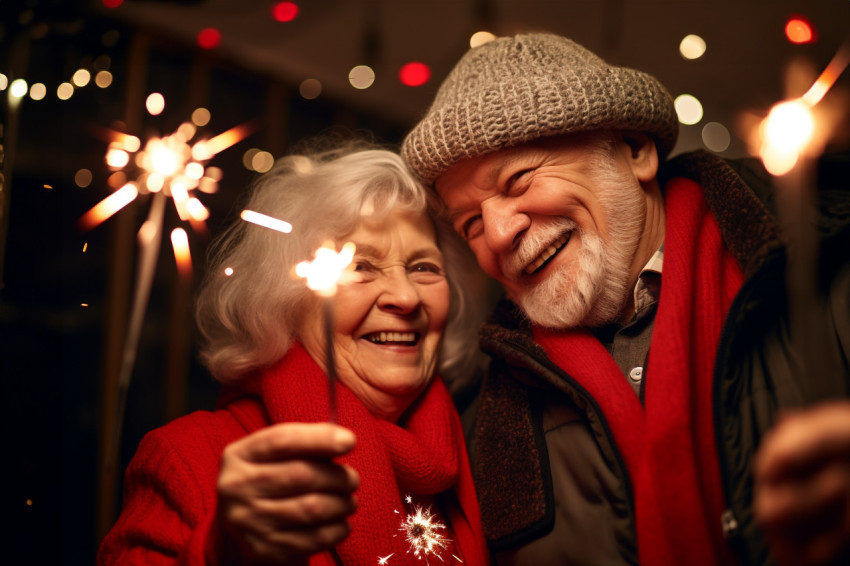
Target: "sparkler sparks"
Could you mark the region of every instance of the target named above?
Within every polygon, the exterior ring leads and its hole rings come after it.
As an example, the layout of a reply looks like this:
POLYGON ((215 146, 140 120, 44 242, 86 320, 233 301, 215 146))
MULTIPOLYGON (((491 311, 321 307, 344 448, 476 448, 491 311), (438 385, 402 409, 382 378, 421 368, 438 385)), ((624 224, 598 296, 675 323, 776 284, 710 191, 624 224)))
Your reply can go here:
POLYGON ((335 385, 338 378, 336 369, 333 336, 333 316, 332 299, 336 292, 337 284, 344 270, 352 261, 356 245, 348 241, 337 254, 333 243, 326 243, 316 251, 315 259, 311 262, 302 262, 296 265, 295 271, 298 276, 306 278, 308 287, 313 290, 322 298, 323 306, 323 318, 325 341, 326 370, 329 378, 329 422, 336 422, 336 398, 335 385))
MULTIPOLYGON (((424 559, 428 565, 428 557, 432 556, 443 562, 442 551, 446 550, 451 540, 441 532, 446 530, 446 526, 437 520, 435 515, 431 511, 430 507, 426 509, 419 505, 413 505, 413 512, 406 515, 398 530, 405 534, 406 541, 410 544, 408 553, 420 560, 424 559)), ((405 499, 406 504, 412 504, 412 497, 408 495, 405 499)), ((463 561, 452 553, 451 557, 458 561, 463 561)), ((379 564, 386 564, 386 561, 382 562, 379 559, 379 564)), ((391 555, 381 560, 388 559, 391 555)))

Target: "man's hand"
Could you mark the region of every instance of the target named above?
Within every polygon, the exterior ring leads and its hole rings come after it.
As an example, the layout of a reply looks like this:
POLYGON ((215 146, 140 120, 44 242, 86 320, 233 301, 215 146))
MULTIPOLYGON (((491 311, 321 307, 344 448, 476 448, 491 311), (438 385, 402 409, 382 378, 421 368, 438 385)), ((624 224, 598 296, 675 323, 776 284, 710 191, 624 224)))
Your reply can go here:
POLYGON ((754 516, 766 534, 773 559, 781 565, 815 565, 850 564, 850 400, 841 400, 818 405, 791 413, 781 419, 763 440, 755 459, 754 516))
POLYGON ((330 548, 348 535, 349 529, 346 519, 356 508, 355 492, 360 478, 352 468, 333 462, 333 458, 347 453, 354 447, 355 437, 350 430, 328 423, 283 423, 260 430, 227 446, 223 453, 218 482, 218 526, 222 541, 222 564, 236 563, 267 564, 306 564, 310 555, 330 548))

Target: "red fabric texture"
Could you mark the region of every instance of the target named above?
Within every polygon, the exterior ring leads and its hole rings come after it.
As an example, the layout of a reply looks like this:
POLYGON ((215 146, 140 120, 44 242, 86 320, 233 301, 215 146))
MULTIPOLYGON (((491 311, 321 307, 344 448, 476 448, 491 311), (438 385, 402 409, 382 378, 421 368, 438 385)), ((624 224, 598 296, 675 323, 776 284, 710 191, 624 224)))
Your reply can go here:
MULTIPOLYGON (((120 518, 104 539, 97 564, 196 565, 217 564, 214 518, 219 460, 225 445, 270 423, 287 422, 317 422, 326 420, 329 407, 327 377, 297 343, 279 363, 249 380, 256 398, 242 398, 213 413, 197 412, 177 420, 145 436, 129 467, 125 480, 125 501, 120 518)), ((336 556, 328 552, 313 556, 309 564, 376 564, 379 558, 394 554, 386 564, 406 564, 415 560, 400 528, 403 518, 418 504, 427 508, 430 504, 439 521, 449 528, 439 531, 453 542, 441 554, 446 563, 456 562, 450 555, 455 554, 467 564, 488 564, 488 557, 459 418, 442 380, 436 377, 413 408, 404 428, 375 418, 350 391, 341 385, 337 389, 337 421, 355 432, 358 443, 352 452, 340 459, 354 467, 361 476, 357 510, 351 518, 352 534, 335 548, 336 556), (412 505, 402 500, 409 493, 412 505)))
POLYGON ((598 403, 613 434, 616 445, 622 455, 633 486, 639 559, 642 565, 712 565, 733 563, 732 555, 722 536, 720 516, 724 507, 712 413, 712 383, 715 355, 726 314, 744 277, 732 255, 725 249, 714 217, 709 213, 699 185, 685 179, 672 179, 665 188, 666 227, 662 287, 649 355, 643 407, 606 348, 586 329, 556 331, 535 327, 534 336, 552 361, 578 381, 598 403))

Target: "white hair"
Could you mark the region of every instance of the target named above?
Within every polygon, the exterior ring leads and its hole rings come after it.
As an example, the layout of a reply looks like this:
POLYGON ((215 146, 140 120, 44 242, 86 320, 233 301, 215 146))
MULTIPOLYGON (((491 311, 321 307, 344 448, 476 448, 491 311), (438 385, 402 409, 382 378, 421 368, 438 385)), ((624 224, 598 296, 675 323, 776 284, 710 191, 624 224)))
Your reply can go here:
POLYGON ((431 215, 434 223, 437 243, 443 253, 450 290, 450 314, 440 353, 439 370, 448 382, 476 370, 481 361, 477 353, 476 316, 467 316, 481 311, 472 307, 478 303, 475 272, 469 268, 475 263, 465 246, 444 221, 438 219, 435 211, 439 204, 410 174, 400 157, 393 152, 359 143, 311 154, 293 155, 279 159, 271 170, 257 179, 243 208, 291 222, 293 229, 288 235, 238 220, 212 243, 207 273, 196 303, 196 321, 202 336, 200 358, 216 379, 223 382, 238 380, 253 370, 272 364, 285 355, 291 346, 310 293, 303 281, 292 275, 292 269, 299 262, 310 258, 323 241, 340 239, 355 229, 367 211, 370 218, 378 218, 398 210, 431 215))

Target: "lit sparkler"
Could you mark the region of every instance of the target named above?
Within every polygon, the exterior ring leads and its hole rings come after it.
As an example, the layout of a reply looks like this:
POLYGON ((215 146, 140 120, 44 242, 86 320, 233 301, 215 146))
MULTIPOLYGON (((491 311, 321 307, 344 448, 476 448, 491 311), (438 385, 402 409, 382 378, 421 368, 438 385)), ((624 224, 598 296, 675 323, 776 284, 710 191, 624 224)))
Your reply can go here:
POLYGON ((335 252, 335 247, 332 242, 327 242, 317 250, 313 261, 296 264, 295 271, 298 276, 306 279, 307 286, 316 292, 318 296, 322 297, 325 344, 326 369, 329 379, 329 421, 336 422, 336 386, 337 374, 335 360, 333 338, 333 298, 336 292, 338 282, 344 270, 352 261, 355 249, 355 245, 351 242, 345 243, 339 253, 335 252))
POLYGON ((786 273, 789 315, 792 328, 803 329, 790 337, 802 359, 800 370, 810 375, 806 383, 808 398, 814 401, 831 396, 827 380, 820 377, 830 375, 832 360, 830 354, 822 346, 827 343, 821 336, 826 329, 821 327, 824 310, 823 301, 817 285, 819 238, 816 228, 817 211, 812 163, 829 132, 817 129, 826 127, 825 120, 816 120, 814 108, 824 97, 850 62, 850 44, 844 43, 827 67, 802 96, 775 104, 761 124, 759 154, 767 171, 773 175, 777 190, 776 197, 780 223, 788 242, 786 273))
MULTIPOLYGON (((426 564, 428 564, 428 557, 432 556, 443 562, 442 552, 447 549, 451 540, 442 533, 447 529, 445 525, 437 520, 430 508, 424 508, 419 505, 413 504, 413 511, 405 516, 398 530, 404 534, 409 546, 408 554, 411 554, 419 560, 425 559, 426 564)), ((408 495, 405 499, 406 504, 412 504, 412 497, 408 495)), ((461 559, 452 553, 451 557, 462 563, 461 559)), ((386 563, 379 560, 379 564, 387 564, 386 563)), ((381 560, 389 559, 391 555, 381 560)))
MULTIPOLYGON (((218 153, 245 138, 253 128, 247 124, 235 127, 208 140, 202 140, 192 143, 197 133, 196 127, 188 122, 182 124, 173 134, 161 138, 151 137, 143 147, 138 137, 113 130, 103 130, 107 135, 109 143, 105 158, 107 165, 116 172, 113 178, 122 179, 118 189, 80 217, 77 225, 85 231, 99 225, 141 195, 152 195, 148 218, 138 232, 139 250, 136 286, 118 376, 118 397, 116 413, 116 428, 112 443, 110 461, 116 461, 127 394, 162 237, 166 198, 170 196, 181 220, 187 221, 197 230, 205 227, 209 212, 196 196, 192 194, 195 190, 208 193, 216 192, 221 174, 219 168, 206 166, 207 162, 218 153), (136 176, 133 180, 126 181, 128 175, 136 176)), ((192 275, 187 233, 179 227, 170 235, 179 273, 185 279, 192 275)))

